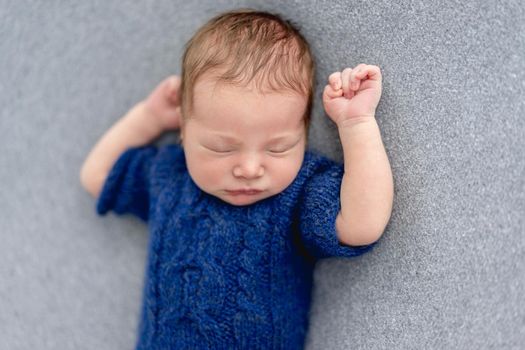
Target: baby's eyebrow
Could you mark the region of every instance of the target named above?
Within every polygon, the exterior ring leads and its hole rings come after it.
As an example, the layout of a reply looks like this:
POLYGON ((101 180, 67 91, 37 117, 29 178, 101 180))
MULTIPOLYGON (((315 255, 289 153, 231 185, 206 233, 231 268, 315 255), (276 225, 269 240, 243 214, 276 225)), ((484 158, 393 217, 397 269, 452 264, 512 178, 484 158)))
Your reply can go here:
MULTIPOLYGON (((212 135, 231 142, 235 144, 240 144, 242 141, 232 136, 227 135, 225 134, 213 133, 212 135)), ((281 141, 282 140, 290 138, 295 135, 290 133, 291 134, 284 134, 276 136, 270 139, 269 142, 281 141)))

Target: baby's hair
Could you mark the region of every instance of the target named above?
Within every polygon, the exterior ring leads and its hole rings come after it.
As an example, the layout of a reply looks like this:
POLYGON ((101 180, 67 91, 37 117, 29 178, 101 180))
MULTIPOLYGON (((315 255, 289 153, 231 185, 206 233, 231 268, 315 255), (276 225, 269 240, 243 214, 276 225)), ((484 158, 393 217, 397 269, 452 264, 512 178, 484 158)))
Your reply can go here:
POLYGON ((241 87, 254 83, 257 90, 263 93, 267 91, 292 91, 308 97, 304 118, 304 123, 307 131, 310 123, 315 80, 315 65, 309 45, 294 24, 278 15, 249 8, 242 8, 217 15, 200 28, 186 44, 182 60, 181 106, 183 116, 186 120, 193 107, 193 99, 194 87, 199 77, 210 71, 218 83, 225 83, 241 87))

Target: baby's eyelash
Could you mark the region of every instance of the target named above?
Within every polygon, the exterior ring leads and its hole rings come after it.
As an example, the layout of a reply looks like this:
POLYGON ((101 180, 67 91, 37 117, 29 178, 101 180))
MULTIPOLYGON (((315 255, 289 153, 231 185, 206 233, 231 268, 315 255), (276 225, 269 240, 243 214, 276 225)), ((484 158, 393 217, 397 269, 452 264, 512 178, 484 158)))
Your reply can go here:
MULTIPOLYGON (((288 151, 288 149, 284 150, 269 150, 270 153, 275 153, 279 154, 280 153, 284 153, 288 151)), ((215 150, 211 150, 217 153, 228 153, 233 152, 233 150, 223 151, 215 150)))
MULTIPOLYGON (((274 154, 283 154, 289 151, 293 148, 293 147, 294 146, 283 149, 272 149, 268 150, 269 153, 274 154)), ((207 148, 211 151, 215 153, 222 154, 226 154, 236 151, 234 150, 220 150, 209 147, 205 147, 207 148)))
POLYGON ((284 153, 288 151, 290 149, 286 149, 284 150, 269 150, 269 152, 274 153, 284 153))

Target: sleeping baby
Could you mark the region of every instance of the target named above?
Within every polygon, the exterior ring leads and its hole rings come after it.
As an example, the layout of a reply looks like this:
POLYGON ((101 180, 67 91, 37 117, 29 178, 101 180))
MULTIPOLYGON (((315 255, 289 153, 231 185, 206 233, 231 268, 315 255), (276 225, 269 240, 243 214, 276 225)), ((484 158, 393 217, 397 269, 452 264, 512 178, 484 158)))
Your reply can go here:
POLYGON ((118 214, 132 214, 147 223, 150 232, 146 275, 136 349, 302 349, 307 331, 314 266, 317 260, 330 257, 354 257, 371 250, 383 233, 391 215, 393 196, 392 174, 375 115, 382 88, 380 67, 364 64, 332 73, 328 78, 321 98, 327 115, 337 126, 344 154, 344 164, 337 163, 306 147, 314 94, 315 65, 308 43, 293 24, 279 15, 250 9, 238 9, 215 16, 196 32, 186 45, 182 61, 182 75, 168 77, 106 132, 87 156, 80 173, 81 182, 87 191, 97 199, 96 210, 102 216, 111 210, 118 214), (163 132, 180 130, 180 142, 159 147, 151 143, 163 132))

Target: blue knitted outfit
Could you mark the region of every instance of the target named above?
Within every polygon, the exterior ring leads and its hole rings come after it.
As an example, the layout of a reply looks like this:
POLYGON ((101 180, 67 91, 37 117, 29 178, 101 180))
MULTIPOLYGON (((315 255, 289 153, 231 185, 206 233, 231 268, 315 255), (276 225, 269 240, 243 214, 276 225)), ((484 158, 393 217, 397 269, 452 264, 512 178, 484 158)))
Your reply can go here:
POLYGON ((340 208, 340 189, 344 169, 343 165, 307 150, 297 178, 282 192, 248 206, 234 206, 202 191, 192 180, 187 170, 184 153, 180 144, 159 146, 152 145, 128 148, 114 164, 101 192, 96 209, 100 216, 111 210, 118 214, 130 213, 147 222, 150 231, 147 266, 140 323, 136 349, 302 349, 307 331, 314 265, 318 259, 329 257, 354 257, 371 250, 375 244, 356 247, 340 244, 336 235, 335 220, 340 208))

